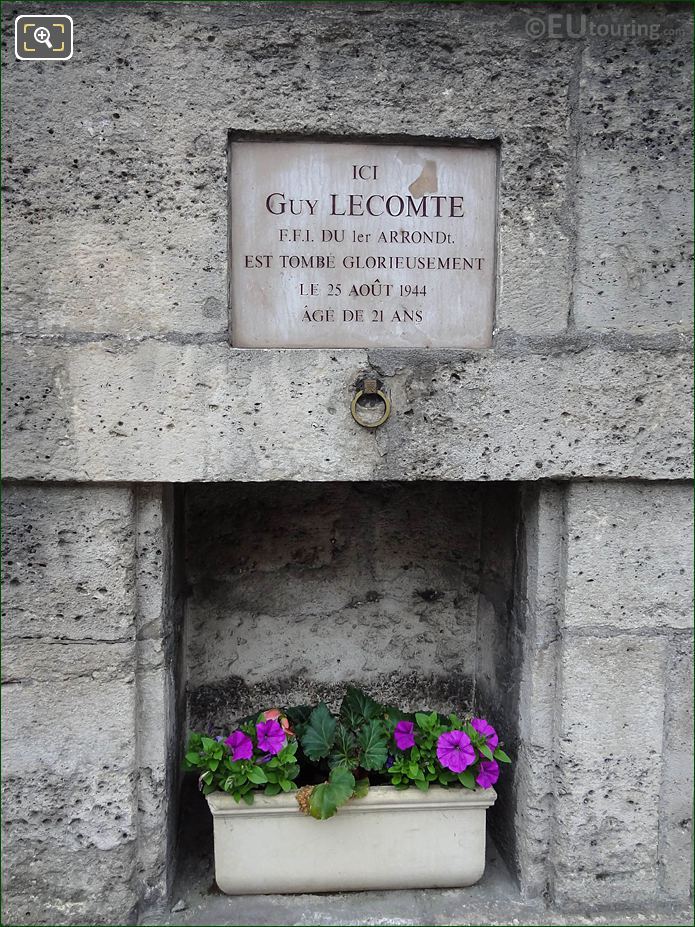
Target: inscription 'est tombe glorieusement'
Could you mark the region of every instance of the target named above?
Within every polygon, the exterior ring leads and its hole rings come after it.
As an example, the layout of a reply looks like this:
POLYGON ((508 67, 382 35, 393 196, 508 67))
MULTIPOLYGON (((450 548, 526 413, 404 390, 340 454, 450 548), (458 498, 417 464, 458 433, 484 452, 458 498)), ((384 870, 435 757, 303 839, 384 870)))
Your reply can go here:
POLYGON ((231 146, 231 274, 232 340, 234 345, 248 347, 487 347, 491 342, 494 300, 496 172, 497 157, 494 148, 318 142, 234 141, 231 146))

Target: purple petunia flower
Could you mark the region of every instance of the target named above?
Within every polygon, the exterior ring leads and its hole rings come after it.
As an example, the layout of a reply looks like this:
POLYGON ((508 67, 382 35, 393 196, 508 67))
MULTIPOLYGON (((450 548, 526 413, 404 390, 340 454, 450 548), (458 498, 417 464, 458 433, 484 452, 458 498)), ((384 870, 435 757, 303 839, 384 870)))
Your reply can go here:
POLYGON ((437 742, 437 755, 441 765, 456 773, 461 773, 476 760, 476 753, 467 734, 459 729, 440 735, 437 742))
POLYGON ((498 745, 499 739, 495 730, 486 720, 475 718, 471 720, 471 724, 478 733, 486 737, 487 746, 494 751, 498 745))
POLYGON ((499 764, 494 760, 480 760, 479 769, 476 779, 477 784, 483 788, 488 788, 495 784, 499 777, 499 764))
POLYGON ((386 759, 385 766, 389 770, 393 765, 395 761, 394 757, 393 756, 389 754, 386 759))
POLYGON ((224 742, 230 748, 232 762, 251 758, 253 751, 253 743, 250 737, 238 730, 232 733, 224 742))
POLYGON ((274 720, 269 720, 256 724, 257 738, 258 748, 271 755, 276 755, 284 748, 286 741, 286 735, 278 721, 274 720))
POLYGON ((394 739, 397 747, 402 751, 410 748, 415 745, 414 728, 414 723, 410 721, 399 721, 396 726, 394 732, 394 739))

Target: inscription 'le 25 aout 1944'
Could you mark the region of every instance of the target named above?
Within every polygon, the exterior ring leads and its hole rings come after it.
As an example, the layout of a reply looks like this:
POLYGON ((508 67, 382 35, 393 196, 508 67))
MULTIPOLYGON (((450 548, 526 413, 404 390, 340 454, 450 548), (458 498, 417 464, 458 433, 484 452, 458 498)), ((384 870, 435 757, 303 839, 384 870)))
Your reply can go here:
POLYGON ((233 344, 246 347, 485 347, 490 344, 494 304, 496 153, 492 148, 377 144, 241 141, 231 144, 231 283, 233 344))

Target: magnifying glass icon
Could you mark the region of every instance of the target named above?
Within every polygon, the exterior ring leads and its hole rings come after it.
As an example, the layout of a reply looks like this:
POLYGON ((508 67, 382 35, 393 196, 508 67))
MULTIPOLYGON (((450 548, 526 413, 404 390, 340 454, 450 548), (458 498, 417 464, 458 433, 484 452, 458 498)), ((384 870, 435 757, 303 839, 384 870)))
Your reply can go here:
POLYGON ((45 44, 51 51, 53 47, 50 39, 50 29, 39 25, 34 32, 34 40, 39 43, 45 44))

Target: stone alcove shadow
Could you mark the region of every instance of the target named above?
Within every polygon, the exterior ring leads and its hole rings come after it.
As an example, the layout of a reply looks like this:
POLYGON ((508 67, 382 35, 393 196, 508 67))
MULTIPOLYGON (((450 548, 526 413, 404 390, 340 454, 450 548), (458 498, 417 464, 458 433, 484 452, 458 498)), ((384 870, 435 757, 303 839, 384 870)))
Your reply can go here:
MULTIPOLYGON (((493 721, 510 752, 514 753, 518 731, 518 681, 519 623, 515 608, 517 530, 521 508, 521 488, 515 484, 418 482, 318 483, 260 483, 188 484, 180 498, 185 603, 178 750, 190 728, 227 734, 234 719, 264 707, 324 700, 336 708, 348 682, 360 685, 376 698, 405 707, 482 712, 493 721)), ((184 778, 180 809, 179 865, 211 889, 211 821, 191 776, 184 778)), ((513 773, 507 768, 498 789, 500 799, 488 817, 493 838, 503 857, 513 860, 513 773)))

